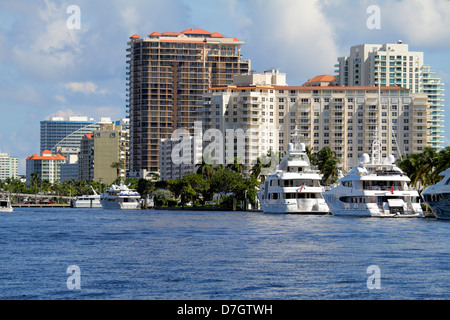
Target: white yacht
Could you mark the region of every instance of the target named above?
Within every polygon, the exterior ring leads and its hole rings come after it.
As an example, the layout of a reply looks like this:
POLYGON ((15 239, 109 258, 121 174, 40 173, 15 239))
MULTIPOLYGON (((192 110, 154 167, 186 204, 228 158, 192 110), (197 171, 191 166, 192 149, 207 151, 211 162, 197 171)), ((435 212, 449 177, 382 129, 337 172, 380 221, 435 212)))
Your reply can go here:
POLYGON ((363 154, 358 165, 352 169, 342 178, 338 180, 338 184, 325 191, 323 195, 333 215, 340 216, 394 217, 423 217, 423 213, 419 199, 418 191, 413 188, 408 186, 410 179, 400 168, 395 165, 395 159, 392 155, 381 161, 381 155, 378 141, 375 140, 372 149, 372 160, 368 154, 363 154))
POLYGON ((441 219, 450 219, 450 168, 438 174, 444 178, 436 184, 428 187, 422 192, 422 196, 427 205, 430 206, 436 218, 441 219))
POLYGON ((78 196, 73 200, 72 205, 75 208, 102 208, 102 206, 100 200, 100 196, 91 186, 91 190, 92 189, 94 194, 92 195, 86 195, 78 196))
POLYGON ((9 194, 0 192, 0 212, 13 212, 13 208, 10 201, 9 194))
POLYGON ((130 189, 121 181, 120 185, 113 184, 105 193, 101 194, 100 199, 101 204, 104 209, 120 209, 124 210, 141 209, 141 205, 140 196, 138 192, 134 189, 130 189))
POLYGON ((285 213, 308 214, 329 214, 330 211, 322 196, 324 188, 321 184, 322 176, 318 170, 313 170, 310 163, 308 156, 305 151, 305 145, 297 142, 288 144, 288 153, 284 156, 275 172, 267 175, 265 182, 261 185, 258 194, 258 198, 263 211, 267 213, 285 213))

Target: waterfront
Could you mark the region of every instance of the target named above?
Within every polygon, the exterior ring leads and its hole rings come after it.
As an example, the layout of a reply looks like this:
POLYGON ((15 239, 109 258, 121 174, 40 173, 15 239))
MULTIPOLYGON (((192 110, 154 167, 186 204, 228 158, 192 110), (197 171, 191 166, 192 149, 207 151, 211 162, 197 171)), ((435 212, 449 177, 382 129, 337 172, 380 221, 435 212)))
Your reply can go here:
POLYGON ((388 219, 264 214, 260 212, 226 212, 153 210, 117 211, 98 209, 48 208, 16 208, 13 213, 0 215, 1 232, 0 241, 0 299, 148 299, 181 300, 279 299, 287 300, 326 299, 449 299, 450 222, 433 219, 388 219), (81 290, 68 290, 66 269, 73 265, 79 266, 81 290), (381 272, 381 288, 370 290, 367 285, 367 267, 377 265, 381 272))

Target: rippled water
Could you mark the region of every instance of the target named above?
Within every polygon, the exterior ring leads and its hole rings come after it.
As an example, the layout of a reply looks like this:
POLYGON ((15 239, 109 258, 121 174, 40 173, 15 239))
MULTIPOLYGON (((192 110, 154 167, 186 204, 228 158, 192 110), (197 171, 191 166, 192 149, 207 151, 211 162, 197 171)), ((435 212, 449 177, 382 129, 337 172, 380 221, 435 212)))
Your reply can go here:
POLYGON ((265 299, 301 300, 306 299, 450 299, 450 222, 431 219, 386 219, 321 216, 276 215, 253 212, 158 211, 152 210, 128 211, 110 211, 99 209, 16 208, 14 214, 0 214, 0 299, 162 299, 166 300, 265 299), (66 269, 72 265, 79 266, 81 290, 68 290, 66 269), (380 289, 369 290, 367 280, 371 275, 366 269, 374 264, 380 269, 380 289))

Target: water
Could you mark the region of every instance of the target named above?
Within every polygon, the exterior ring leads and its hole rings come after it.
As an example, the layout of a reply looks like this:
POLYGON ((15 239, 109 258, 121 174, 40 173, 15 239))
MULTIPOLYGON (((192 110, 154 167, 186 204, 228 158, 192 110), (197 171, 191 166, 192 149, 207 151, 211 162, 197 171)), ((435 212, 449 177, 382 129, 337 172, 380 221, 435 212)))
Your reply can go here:
POLYGON ((110 211, 98 209, 17 208, 13 214, 0 214, 0 299, 89 299, 238 300, 269 299, 276 300, 333 299, 450 299, 450 222, 431 219, 385 219, 324 216, 276 215, 253 212, 149 211, 110 211), (79 266, 81 290, 69 290, 67 284, 70 274, 65 272, 70 265, 79 266), (380 274, 380 289, 369 290, 367 280, 372 274, 366 271, 371 265, 379 266, 380 274))

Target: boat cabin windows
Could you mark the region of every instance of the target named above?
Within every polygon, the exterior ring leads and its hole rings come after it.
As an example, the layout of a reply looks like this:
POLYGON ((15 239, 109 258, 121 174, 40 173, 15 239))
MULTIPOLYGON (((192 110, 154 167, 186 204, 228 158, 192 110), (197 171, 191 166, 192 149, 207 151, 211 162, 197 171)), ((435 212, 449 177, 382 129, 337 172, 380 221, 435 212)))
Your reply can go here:
POLYGON ((343 181, 342 184, 344 187, 352 187, 352 181, 343 181))
POLYGON ((319 187, 318 182, 318 181, 311 180, 295 179, 290 179, 288 180, 281 180, 279 181, 279 185, 282 187, 299 187, 303 186, 312 187, 319 187))
POLYGON ((314 180, 294 179, 288 179, 286 180, 270 180, 269 184, 271 185, 269 186, 291 187, 299 187, 303 186, 312 187, 319 187, 319 180, 314 180))
POLYGON ((287 170, 289 172, 301 172, 303 171, 303 167, 288 167, 287 170))
POLYGON ((283 195, 283 199, 318 199, 322 198, 321 193, 315 193, 301 192, 297 192, 295 193, 284 193, 283 195))
POLYGON ((392 187, 394 190, 398 190, 405 191, 403 186, 403 182, 399 181, 381 181, 374 180, 370 181, 363 181, 363 189, 368 190, 372 190, 389 191, 392 187))

